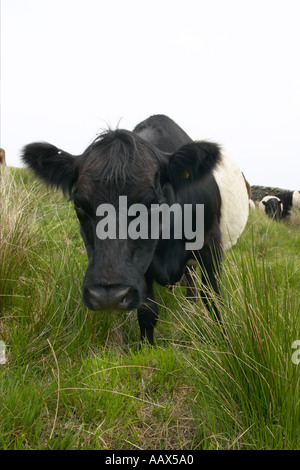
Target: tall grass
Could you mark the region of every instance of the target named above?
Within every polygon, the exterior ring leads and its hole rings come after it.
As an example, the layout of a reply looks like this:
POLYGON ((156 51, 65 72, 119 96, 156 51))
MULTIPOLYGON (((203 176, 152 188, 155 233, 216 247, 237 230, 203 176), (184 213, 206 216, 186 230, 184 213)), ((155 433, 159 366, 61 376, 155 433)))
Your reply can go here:
MULTIPOLYGON (((206 294, 218 304, 226 333, 225 337, 216 323, 208 315, 200 298, 196 304, 184 301, 178 293, 178 307, 174 314, 181 336, 180 341, 184 348, 184 359, 190 367, 191 379, 198 391, 196 412, 203 434, 202 446, 207 448, 228 449, 294 449, 299 447, 300 400, 299 393, 299 367, 292 362, 292 342, 300 338, 300 261, 292 251, 278 254, 272 247, 274 239, 270 242, 271 232, 287 234, 290 226, 279 226, 256 213, 249 222, 243 243, 248 246, 245 252, 241 246, 227 253, 220 281, 221 289, 221 300, 210 291, 206 294), (263 226, 265 235, 263 241, 260 232, 263 226)), ((195 282, 200 286, 201 278, 199 271, 195 276, 195 282)), ((299 245, 300 233, 295 239, 295 245, 299 245)), ((290 237, 289 244, 294 243, 290 237)))
POLYGON ((18 185, 12 171, 6 167, 0 167, 0 182, 1 213, 0 235, 1 257, 1 288, 0 307, 3 307, 4 297, 13 296, 16 279, 21 277, 22 272, 28 260, 28 252, 37 240, 33 222, 36 216, 37 206, 34 202, 37 192, 37 184, 32 184, 28 190, 25 185, 22 179, 18 185))
POLYGON ((96 336, 101 338, 101 331, 106 322, 101 319, 100 323, 96 316, 88 315, 88 310, 81 305, 80 298, 82 275, 87 260, 78 232, 78 227, 70 205, 65 201, 59 192, 47 190, 43 185, 28 177, 28 172, 3 167, 1 171, 1 229, 0 236, 1 250, 0 273, 1 290, 0 292, 1 334, 7 345, 13 344, 15 346, 8 349, 8 354, 12 353, 11 360, 15 362, 26 361, 30 355, 39 361, 46 349, 49 353, 48 338, 52 344, 69 350, 87 348, 94 342, 96 336), (19 341, 20 330, 26 333, 19 341))
MULTIPOLYGON (((73 209, 58 192, 49 189, 32 179, 26 170, 0 168, 0 257, 0 339, 6 343, 7 363, 0 365, 0 448, 13 449, 299 449, 299 367, 292 362, 292 343, 300 337, 299 318, 300 258, 300 214, 296 210, 288 222, 274 223, 258 212, 251 213, 245 232, 234 249, 226 254, 220 280, 222 296, 213 300, 218 303, 226 333, 225 337, 199 298, 193 303, 186 301, 182 287, 176 286, 172 291, 156 286, 157 301, 160 305, 160 320, 156 329, 156 347, 138 349, 139 334, 135 311, 125 314, 88 311, 81 303, 81 285, 87 261, 73 209)), ((201 284, 199 268, 195 276, 196 283, 201 284)), ((208 298, 213 298, 213 292, 207 291, 208 298)))

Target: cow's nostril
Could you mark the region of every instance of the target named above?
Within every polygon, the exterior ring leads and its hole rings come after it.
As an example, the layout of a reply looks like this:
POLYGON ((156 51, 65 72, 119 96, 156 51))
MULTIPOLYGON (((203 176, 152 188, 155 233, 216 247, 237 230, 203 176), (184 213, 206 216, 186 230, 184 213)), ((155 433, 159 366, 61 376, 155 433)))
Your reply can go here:
POLYGON ((125 295, 124 295, 122 299, 120 299, 119 306, 120 309, 125 310, 131 308, 131 306, 135 305, 137 301, 137 297, 138 297, 137 293, 135 289, 129 288, 125 295))
POLYGON ((125 305, 127 304, 127 300, 128 296, 127 295, 121 300, 120 305, 120 306, 125 305))
POLYGON ((93 289, 86 289, 87 297, 88 301, 90 304, 92 308, 96 310, 100 308, 103 303, 103 297, 97 290, 93 289))
POLYGON ((130 288, 125 298, 126 299, 123 299, 125 305, 125 309, 130 310, 132 310, 136 308, 140 305, 141 300, 140 295, 137 289, 133 288, 130 288))

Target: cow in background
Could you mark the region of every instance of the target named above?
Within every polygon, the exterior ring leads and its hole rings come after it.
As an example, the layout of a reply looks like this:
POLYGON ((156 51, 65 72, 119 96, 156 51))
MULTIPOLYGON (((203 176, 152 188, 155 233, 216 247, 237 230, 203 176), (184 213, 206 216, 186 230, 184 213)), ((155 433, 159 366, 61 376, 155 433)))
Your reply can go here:
POLYGON ((0 149, 0 164, 5 165, 6 165, 5 152, 5 150, 1 148, 0 149))

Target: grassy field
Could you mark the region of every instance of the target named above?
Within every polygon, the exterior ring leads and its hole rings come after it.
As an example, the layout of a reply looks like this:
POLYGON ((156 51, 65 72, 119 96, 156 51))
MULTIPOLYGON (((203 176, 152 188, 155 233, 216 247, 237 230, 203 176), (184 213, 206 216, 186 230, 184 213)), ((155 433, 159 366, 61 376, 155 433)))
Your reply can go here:
POLYGON ((195 305, 186 301, 182 289, 177 285, 172 291, 156 286, 157 300, 160 305, 160 320, 156 329, 156 348, 138 347, 139 332, 136 313, 102 313, 89 311, 81 304, 81 285, 87 262, 73 207, 58 192, 50 190, 32 178, 26 170, 0 167, 0 338, 6 345, 6 364, 0 364, 0 449, 300 449, 300 398, 299 391, 300 367, 292 357, 296 351, 292 346, 300 337, 300 214, 295 212, 287 223, 275 223, 257 211, 252 211, 246 228, 237 245, 226 255, 221 280, 222 299, 219 304, 227 334, 226 341, 200 300, 195 305))

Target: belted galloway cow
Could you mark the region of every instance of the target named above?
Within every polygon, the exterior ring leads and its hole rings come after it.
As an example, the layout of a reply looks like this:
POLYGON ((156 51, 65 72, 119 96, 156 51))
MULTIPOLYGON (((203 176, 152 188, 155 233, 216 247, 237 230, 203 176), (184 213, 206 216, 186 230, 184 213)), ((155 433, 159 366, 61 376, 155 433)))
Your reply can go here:
MULTIPOLYGON (((50 144, 42 142, 29 144, 23 150, 22 158, 26 165, 47 183, 61 189, 73 202, 80 226, 80 231, 87 251, 88 265, 83 281, 82 300, 88 308, 96 311, 137 309, 141 338, 153 345, 153 331, 159 315, 153 289, 153 281, 165 286, 175 285, 182 278, 188 264, 193 260, 199 263, 203 273, 202 280, 203 288, 210 287, 219 295, 217 275, 221 267, 223 252, 236 243, 246 225, 249 209, 248 195, 243 175, 234 161, 215 143, 207 141, 193 141, 173 120, 163 115, 154 115, 139 124, 131 131, 119 129, 105 131, 93 141, 81 155, 74 156, 50 144), (165 222, 157 218, 155 227, 151 226, 151 215, 164 205, 179 209, 188 208, 190 217, 182 217, 179 224, 190 220, 190 227, 182 232, 180 237, 175 232, 176 224, 175 209, 169 213, 169 237, 162 236, 165 222), (149 225, 143 232, 134 218, 138 213, 138 208, 145 208, 149 225), (108 219, 103 208, 115 208, 115 220, 108 219), (125 220, 118 211, 125 199, 128 209, 125 220), (197 225, 198 207, 204 207, 202 226, 197 225), (103 236, 103 226, 111 224, 113 235, 103 236), (200 246, 193 245, 201 228, 203 232, 200 246), (132 236, 128 236, 130 224, 136 226, 132 236), (116 229, 122 225, 122 234, 116 229)), ((212 303, 211 313, 220 320, 216 305, 212 303)))

